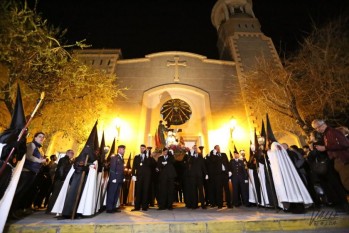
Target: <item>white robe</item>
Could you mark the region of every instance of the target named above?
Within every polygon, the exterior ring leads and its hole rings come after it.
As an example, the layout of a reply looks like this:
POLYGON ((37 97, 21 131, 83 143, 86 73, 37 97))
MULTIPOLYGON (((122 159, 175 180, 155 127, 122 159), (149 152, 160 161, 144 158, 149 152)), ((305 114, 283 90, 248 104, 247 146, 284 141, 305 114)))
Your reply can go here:
MULTIPOLYGON (((14 196, 17 186, 23 167, 24 163, 26 159, 26 155, 24 155, 22 159, 18 162, 16 166, 13 170, 13 172, 11 180, 4 194, 4 195, 0 201, 0 232, 3 232, 4 226, 5 226, 9 211, 11 207, 14 196)), ((1 148, 0 152, 3 149, 1 148)))
POLYGON ((255 182, 254 178, 253 169, 248 169, 249 177, 252 179, 249 179, 249 201, 250 203, 254 203, 258 204, 258 200, 256 200, 256 195, 258 191, 259 190, 256 190, 255 182))
POLYGON ((98 162, 94 160, 94 166, 89 166, 89 171, 85 184, 80 201, 78 206, 77 213, 79 213, 85 216, 90 216, 95 214, 95 210, 97 198, 97 180, 98 162))
POLYGON ((63 210, 64 205, 67 194, 67 191, 69 187, 69 183, 71 178, 75 171, 74 166, 71 166, 71 168, 65 179, 62 187, 54 205, 51 211, 52 213, 61 214, 63 210))
MULTIPOLYGON (((258 178, 260 182, 260 190, 256 190, 257 193, 260 193, 261 198, 261 202, 260 205, 263 206, 270 206, 270 202, 268 197, 266 185, 265 171, 264 166, 263 164, 259 163, 258 176, 258 178)), ((259 201, 257 201, 254 193, 254 189, 256 188, 254 179, 251 179, 249 183, 249 202, 253 203, 257 203, 259 201)), ((253 178, 253 170, 251 169, 249 169, 249 173, 251 178, 253 178)))
POLYGON ((264 206, 270 206, 270 202, 267 190, 266 184, 265 169, 265 165, 261 163, 259 163, 259 174, 258 174, 261 184, 261 205, 264 206))
POLYGON ((283 209, 288 208, 290 203, 304 203, 305 207, 309 207, 313 202, 308 191, 302 181, 286 151, 279 143, 273 141, 271 148, 268 152, 268 156, 270 161, 273 179, 279 207, 283 209))

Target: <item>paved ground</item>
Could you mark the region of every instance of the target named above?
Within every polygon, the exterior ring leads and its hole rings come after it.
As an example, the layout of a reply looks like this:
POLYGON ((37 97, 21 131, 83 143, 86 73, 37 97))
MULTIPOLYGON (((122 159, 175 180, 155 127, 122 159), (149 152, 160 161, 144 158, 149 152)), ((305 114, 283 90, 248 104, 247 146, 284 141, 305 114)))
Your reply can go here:
POLYGON ((216 208, 200 209, 192 210, 177 204, 174 210, 162 210, 160 211, 155 208, 151 208, 147 211, 131 212, 132 207, 128 206, 123 209, 121 213, 108 214, 104 212, 92 217, 86 217, 74 220, 59 220, 53 215, 47 215, 42 211, 38 211, 20 220, 9 220, 4 232, 81 232, 85 233, 92 232, 201 232, 303 232, 330 233, 334 232, 349 233, 349 215, 338 213, 332 209, 326 208, 319 211, 308 211, 304 214, 292 214, 274 210, 254 207, 250 208, 242 207, 230 209, 224 208, 220 210, 216 208))

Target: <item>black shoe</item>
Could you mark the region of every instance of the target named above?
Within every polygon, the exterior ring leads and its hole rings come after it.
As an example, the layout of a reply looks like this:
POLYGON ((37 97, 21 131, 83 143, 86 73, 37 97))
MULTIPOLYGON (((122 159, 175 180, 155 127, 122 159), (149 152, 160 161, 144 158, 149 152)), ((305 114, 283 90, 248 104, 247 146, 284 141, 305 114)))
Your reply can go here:
POLYGON ((218 209, 222 209, 222 206, 218 206, 218 209))
POLYGON ((115 213, 114 210, 106 210, 106 213, 115 213))
POLYGON ((140 211, 140 209, 139 208, 135 208, 130 211, 140 211))
POLYGON ((63 220, 70 219, 70 216, 67 216, 64 215, 60 216, 56 219, 59 220, 63 220))
POLYGON ((156 210, 165 210, 165 208, 159 208, 156 210))
POLYGON ((209 207, 214 208, 216 207, 216 205, 212 205, 209 207))
POLYGON ((119 209, 115 209, 114 212, 117 213, 121 212, 121 210, 119 209))
POLYGON ((9 214, 9 218, 13 220, 20 220, 22 217, 22 215, 14 212, 10 212, 9 214))
POLYGON ((148 208, 142 208, 142 211, 148 211, 148 208))
POLYGON ((169 207, 168 210, 173 210, 173 207, 169 207))
POLYGON ((206 206, 201 206, 202 209, 207 209, 206 206))

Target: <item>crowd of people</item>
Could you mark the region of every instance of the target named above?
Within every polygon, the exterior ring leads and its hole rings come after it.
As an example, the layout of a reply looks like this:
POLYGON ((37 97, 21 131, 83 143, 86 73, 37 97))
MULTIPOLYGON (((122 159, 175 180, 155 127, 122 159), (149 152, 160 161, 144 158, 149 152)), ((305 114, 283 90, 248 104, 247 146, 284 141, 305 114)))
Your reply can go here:
MULTIPOLYGON (((175 202, 184 202, 186 208, 193 209, 219 208, 250 207, 254 206, 279 209, 295 213, 303 213, 308 207, 319 208, 325 205, 334 207, 338 211, 349 213, 347 197, 349 186, 349 149, 348 132, 330 127, 322 120, 316 120, 312 122, 313 131, 308 144, 302 148, 284 143, 280 144, 273 135, 270 124, 267 118, 266 142, 252 149, 248 160, 245 151, 234 148, 234 153, 229 156, 222 152, 218 144, 205 156, 195 144, 180 160, 175 158, 175 153, 168 147, 164 147, 160 155, 153 152, 144 144, 140 145, 140 152, 134 157, 131 174, 134 184, 134 207, 131 211, 145 211, 157 205, 158 210, 173 210, 175 202)), ((74 150, 67 150, 66 155, 57 161, 57 155, 52 155, 49 159, 45 157, 42 148, 45 137, 45 133, 39 132, 34 135, 33 141, 27 144, 27 152, 10 211, 9 218, 18 219, 38 209, 46 209, 46 214, 54 213, 62 219, 93 215, 104 210, 109 214, 120 212, 120 199, 125 179, 125 168, 124 157, 126 146, 118 145, 116 153, 112 153, 104 161, 100 159, 105 152, 87 143, 81 153, 74 159, 74 150)))

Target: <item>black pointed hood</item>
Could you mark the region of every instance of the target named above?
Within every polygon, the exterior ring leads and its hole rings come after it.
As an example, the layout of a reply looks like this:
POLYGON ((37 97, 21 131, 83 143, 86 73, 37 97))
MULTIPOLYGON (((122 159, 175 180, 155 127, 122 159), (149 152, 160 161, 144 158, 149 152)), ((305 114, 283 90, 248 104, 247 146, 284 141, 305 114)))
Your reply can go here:
POLYGON ((114 137, 112 144, 112 146, 111 147, 107 158, 109 159, 113 153, 114 154, 115 154, 115 150, 116 144, 115 139, 114 137))
POLYGON ((98 121, 96 121, 88 138, 84 147, 77 158, 76 157, 76 161, 85 161, 86 155, 88 154, 89 156, 88 162, 93 162, 95 159, 95 138, 97 134, 97 127, 98 121))
POLYGON ((17 86, 17 95, 15 105, 13 111, 12 118, 10 126, 10 129, 23 129, 26 123, 23 105, 22 101, 21 92, 19 84, 17 86))
MULTIPOLYGON (((95 133, 94 140, 94 144, 93 148, 95 152, 100 154, 101 152, 101 148, 99 144, 98 133, 98 131, 96 130, 93 132, 95 133)), ((97 122, 96 123, 97 125, 97 122)), ((97 130, 97 127, 96 128, 97 130)))
POLYGON ((266 141, 270 143, 276 141, 277 141, 273 133, 272 129, 268 115, 267 113, 266 116, 266 120, 267 136, 266 141))
POLYGON ((98 121, 96 121, 88 138, 86 142, 85 146, 89 146, 93 151, 97 149, 98 149, 99 145, 98 144, 98 134, 97 129, 98 121))
MULTIPOLYGON (((12 148, 15 145, 19 135, 22 129, 25 127, 26 123, 23 105, 22 102, 21 93, 19 83, 17 86, 17 95, 15 105, 13 110, 11 122, 10 127, 0 134, 0 143, 7 144, 0 153, 0 155, 1 159, 5 159, 9 155, 12 148)), ((19 144, 17 144, 17 146, 14 154, 15 154, 17 160, 21 160, 24 155, 26 152, 26 135, 24 134, 21 139, 19 144)))
POLYGON ((257 151, 258 145, 258 139, 256 129, 255 127, 254 132, 254 144, 256 148, 257 151))
POLYGON ((131 161, 132 157, 131 152, 127 161, 126 167, 127 169, 131 169, 131 161))
POLYGON ((262 121, 261 132, 260 136, 263 137, 264 137, 265 141, 263 147, 264 145, 264 149, 266 145, 266 140, 267 140, 266 136, 265 125, 263 119, 262 121))
POLYGON ((239 153, 235 145, 234 146, 234 154, 237 153, 238 154, 239 153))
POLYGON ((103 130, 101 142, 99 149, 100 151, 100 158, 101 160, 99 161, 103 162, 105 160, 106 152, 104 151, 105 145, 105 139, 104 132, 103 130))

